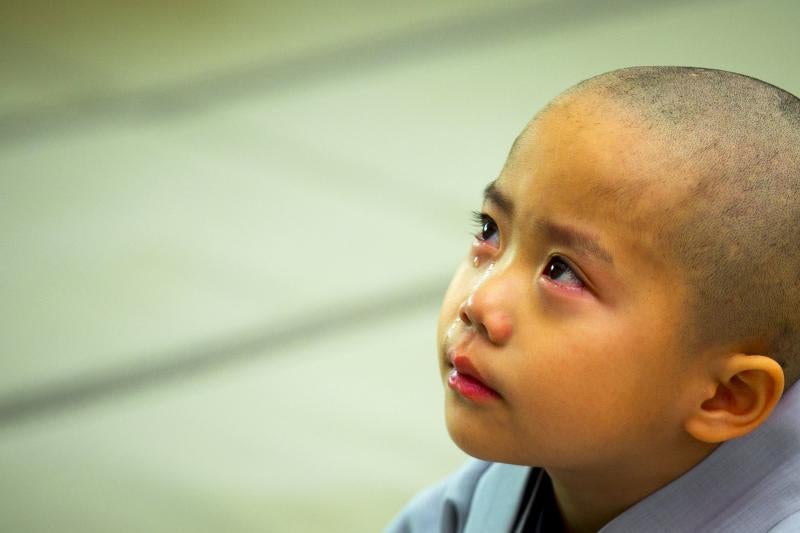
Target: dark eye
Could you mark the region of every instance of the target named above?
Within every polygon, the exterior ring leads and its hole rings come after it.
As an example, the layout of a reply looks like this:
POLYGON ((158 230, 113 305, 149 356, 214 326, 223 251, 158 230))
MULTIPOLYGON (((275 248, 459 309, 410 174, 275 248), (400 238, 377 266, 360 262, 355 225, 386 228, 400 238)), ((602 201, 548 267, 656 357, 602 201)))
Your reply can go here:
POLYGON ((584 284, 571 267, 559 256, 553 256, 545 266, 543 274, 552 280, 554 283, 571 287, 583 287, 584 284))
POLYGON ((472 216, 473 222, 478 226, 478 230, 474 235, 476 239, 482 242, 486 242, 495 247, 498 245, 499 235, 497 224, 490 216, 485 213, 477 212, 473 211, 472 216))

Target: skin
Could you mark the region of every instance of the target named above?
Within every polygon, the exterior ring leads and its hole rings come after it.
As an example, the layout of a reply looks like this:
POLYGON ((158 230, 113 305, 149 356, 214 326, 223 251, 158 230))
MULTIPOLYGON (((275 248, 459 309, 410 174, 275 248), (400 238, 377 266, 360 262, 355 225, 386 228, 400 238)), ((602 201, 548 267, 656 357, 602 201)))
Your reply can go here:
POLYGON ((677 334, 686 312, 680 265, 673 265, 651 237, 666 220, 655 214, 679 197, 691 179, 670 179, 668 160, 646 129, 622 110, 590 94, 559 99, 531 123, 517 141, 493 189, 514 206, 510 211, 491 198, 482 204, 486 222, 454 276, 442 305, 437 331, 440 371, 445 391, 446 423, 451 439, 468 454, 487 460, 544 467, 552 479, 556 499, 568 532, 596 531, 621 512, 690 469, 726 440, 751 432, 766 419, 783 391, 783 375, 779 365, 763 354, 742 352, 736 345, 710 347, 701 353, 688 353, 677 334), (447 385, 453 354, 466 357, 500 397, 484 400, 466 398, 447 385), (584 247, 556 241, 541 226, 544 219, 592 236, 610 255, 610 261, 587 253, 584 247), (622 205, 607 192, 618 190, 636 191, 635 200, 622 205))

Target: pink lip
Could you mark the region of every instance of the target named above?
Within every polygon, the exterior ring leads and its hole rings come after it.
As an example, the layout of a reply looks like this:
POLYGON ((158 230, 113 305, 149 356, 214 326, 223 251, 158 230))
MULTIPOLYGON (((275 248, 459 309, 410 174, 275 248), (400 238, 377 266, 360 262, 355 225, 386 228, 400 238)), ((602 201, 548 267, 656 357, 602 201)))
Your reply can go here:
POLYGON ((474 400, 486 400, 498 398, 500 397, 499 393, 486 384, 473 364, 465 355, 457 354, 451 358, 451 363, 454 367, 450 372, 448 376, 448 385, 465 397, 474 400))

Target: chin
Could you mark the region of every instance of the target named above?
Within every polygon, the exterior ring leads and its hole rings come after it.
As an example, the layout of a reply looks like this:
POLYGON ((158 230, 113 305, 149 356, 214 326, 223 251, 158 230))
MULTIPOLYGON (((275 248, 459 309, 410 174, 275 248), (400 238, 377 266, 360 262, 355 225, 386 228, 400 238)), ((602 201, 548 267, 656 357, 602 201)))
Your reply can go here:
POLYGON ((499 427, 495 424, 490 427, 480 421, 473 411, 465 410, 463 405, 459 405, 457 399, 449 398, 446 403, 445 410, 446 427, 451 440, 465 453, 477 459, 494 462, 527 466, 543 466, 540 453, 523 444, 515 442, 513 432, 508 428, 499 427))
POLYGON ((500 462, 504 462, 494 451, 491 446, 471 438, 453 430, 448 426, 448 432, 453 442, 466 454, 475 458, 487 461, 500 462))
POLYGON ((487 461, 500 462, 514 462, 509 460, 513 454, 509 454, 505 440, 495 431, 489 430, 478 423, 470 413, 458 412, 458 406, 447 405, 445 414, 447 431, 452 441, 465 453, 475 458, 487 461))

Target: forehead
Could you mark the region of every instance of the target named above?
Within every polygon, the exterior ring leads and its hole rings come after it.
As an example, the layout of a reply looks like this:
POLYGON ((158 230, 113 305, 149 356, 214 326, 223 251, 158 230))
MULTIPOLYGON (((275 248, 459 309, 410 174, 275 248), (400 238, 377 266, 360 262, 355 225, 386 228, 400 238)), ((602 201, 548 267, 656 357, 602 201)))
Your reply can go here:
POLYGON ((643 121, 612 103, 599 101, 595 98, 584 97, 557 101, 535 119, 517 139, 496 186, 512 199, 520 216, 529 219, 545 218, 585 229, 613 248, 625 248, 650 260, 664 261, 655 236, 668 220, 664 215, 676 197, 675 183, 668 170, 673 166, 643 121))

